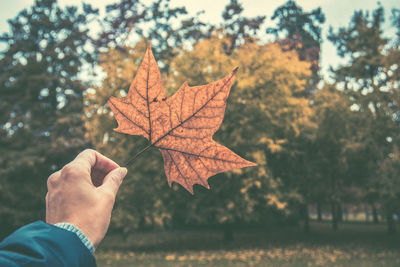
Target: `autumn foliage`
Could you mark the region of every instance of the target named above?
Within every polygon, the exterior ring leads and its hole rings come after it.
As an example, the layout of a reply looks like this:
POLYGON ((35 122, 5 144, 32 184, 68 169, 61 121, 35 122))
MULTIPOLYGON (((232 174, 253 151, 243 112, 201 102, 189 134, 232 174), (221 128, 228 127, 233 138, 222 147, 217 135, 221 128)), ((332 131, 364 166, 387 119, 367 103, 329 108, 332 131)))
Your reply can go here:
POLYGON ((44 211, 45 181, 49 174, 62 167, 84 148, 92 147, 122 165, 130 159, 129 174, 119 192, 110 232, 127 234, 131 229, 191 225, 223 226, 225 230, 235 224, 275 224, 304 222, 305 230, 312 210, 321 221, 328 212, 334 229, 338 228, 351 207, 362 206, 375 223, 386 220, 389 232, 394 233, 396 226, 394 214, 400 214, 400 188, 396 174, 399 173, 400 79, 400 9, 389 10, 380 5, 373 11, 355 11, 347 27, 332 26, 326 39, 322 28, 325 18, 322 8, 304 10, 296 1, 288 1, 276 9, 272 17, 265 16, 261 9, 258 17, 248 17, 240 0, 227 0, 219 26, 204 22, 200 14, 190 15, 184 7, 174 6, 170 0, 117 0, 106 7, 104 21, 96 9, 88 5, 65 7, 54 0, 37 0, 9 21, 10 31, 0 35, 0 42, 5 45, 0 53, 0 236, 29 221, 39 220, 44 211), (331 41, 343 61, 328 71, 320 66, 321 44, 331 41), (257 164, 251 168, 239 168, 250 164, 231 151, 257 164), (92 30, 97 22, 101 23, 98 35, 92 30), (117 118, 118 132, 114 131, 117 118), (266 24, 272 18, 273 25, 266 24), (231 71, 239 66, 237 73, 231 71))
POLYGON ((108 103, 114 113, 119 126, 115 130, 119 132, 134 135, 141 135, 148 139, 150 144, 145 148, 156 147, 161 151, 164 161, 165 172, 170 186, 174 181, 180 184, 193 194, 193 184, 200 184, 207 188, 210 188, 206 180, 211 176, 232 169, 256 165, 243 159, 225 147, 212 140, 212 136, 219 128, 223 119, 227 100, 233 79, 236 73, 237 68, 228 76, 218 81, 206 85, 191 87, 185 82, 173 96, 166 98, 159 69, 152 53, 150 45, 148 46, 145 56, 126 97, 122 99, 111 97, 108 103))
MULTIPOLYGON (((167 190, 166 176, 160 170, 163 158, 157 149, 150 149, 136 159, 130 167, 131 174, 120 191, 121 201, 113 216, 114 227, 119 227, 128 231, 131 227, 168 225, 174 221, 200 224, 207 223, 228 223, 238 221, 255 222, 263 218, 267 218, 272 209, 285 216, 289 211, 288 201, 292 198, 298 198, 296 194, 289 195, 289 188, 285 188, 281 178, 272 176, 268 160, 287 150, 289 136, 298 136, 301 132, 308 133, 313 126, 310 117, 312 112, 305 98, 296 96, 300 92, 304 91, 307 79, 311 74, 308 63, 300 61, 295 52, 284 52, 278 44, 270 43, 263 45, 250 41, 234 51, 230 57, 224 53, 224 44, 229 40, 224 36, 215 35, 211 39, 200 42, 191 50, 181 50, 179 55, 169 62, 170 72, 161 74, 166 97, 172 98, 177 88, 186 81, 190 84, 203 84, 218 80, 232 71, 232 65, 240 68, 232 85, 223 123, 213 137, 217 142, 229 146, 232 150, 256 163, 256 167, 232 170, 218 175, 207 181, 213 189, 209 191, 198 185, 194 185, 195 197, 180 193, 181 187, 172 185, 172 190, 167 190)), ((134 74, 138 74, 140 64, 146 51, 147 42, 141 41, 133 47, 125 47, 131 53, 127 55, 117 50, 111 50, 102 56, 102 68, 107 74, 101 86, 87 92, 86 99, 86 112, 93 115, 86 118, 87 136, 101 152, 111 157, 122 164, 148 145, 149 141, 144 138, 117 133, 111 129, 116 126, 110 109, 106 102, 111 94, 125 100, 134 74)))

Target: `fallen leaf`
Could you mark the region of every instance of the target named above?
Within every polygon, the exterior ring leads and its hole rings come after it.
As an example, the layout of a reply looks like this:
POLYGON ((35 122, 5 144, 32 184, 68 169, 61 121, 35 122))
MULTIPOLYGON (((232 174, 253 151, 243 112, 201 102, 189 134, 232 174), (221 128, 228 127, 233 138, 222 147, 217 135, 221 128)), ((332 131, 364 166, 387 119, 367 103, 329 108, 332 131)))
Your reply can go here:
POLYGON ((213 134, 217 131, 222 122, 230 89, 237 69, 221 80, 205 85, 191 87, 185 82, 173 96, 166 98, 159 69, 152 53, 150 45, 148 45, 147 51, 126 97, 121 99, 110 97, 108 103, 112 110, 119 125, 114 131, 134 135, 141 135, 149 140, 149 146, 144 149, 155 147, 160 150, 164 160, 164 168, 170 187, 173 181, 178 183, 193 194, 193 184, 199 184, 209 189, 208 178, 216 174, 233 169, 256 165, 242 158, 227 148, 219 144, 212 139, 213 134))

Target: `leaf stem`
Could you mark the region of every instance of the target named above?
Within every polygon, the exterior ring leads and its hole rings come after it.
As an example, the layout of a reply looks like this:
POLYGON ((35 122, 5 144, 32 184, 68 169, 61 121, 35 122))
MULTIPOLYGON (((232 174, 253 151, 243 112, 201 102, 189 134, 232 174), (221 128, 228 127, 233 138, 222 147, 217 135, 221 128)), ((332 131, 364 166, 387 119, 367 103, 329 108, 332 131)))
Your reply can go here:
POLYGON ((137 158, 143 153, 148 150, 148 149, 154 145, 155 144, 149 144, 130 159, 129 159, 125 165, 126 166, 128 166, 137 158))

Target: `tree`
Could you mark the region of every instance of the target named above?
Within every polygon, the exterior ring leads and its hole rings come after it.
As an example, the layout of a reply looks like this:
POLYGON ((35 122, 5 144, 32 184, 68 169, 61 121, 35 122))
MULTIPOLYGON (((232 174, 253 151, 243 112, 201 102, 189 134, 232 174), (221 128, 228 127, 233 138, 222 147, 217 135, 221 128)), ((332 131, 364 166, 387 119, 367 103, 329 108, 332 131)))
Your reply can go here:
POLYGON ((348 27, 339 28, 335 33, 331 27, 329 38, 337 47, 339 56, 349 58, 348 63, 340 66, 333 71, 337 83, 349 97, 353 108, 364 114, 364 124, 359 130, 357 134, 362 137, 366 148, 364 156, 369 170, 369 190, 376 191, 374 179, 382 179, 380 167, 385 158, 393 151, 393 146, 397 144, 399 127, 398 79, 397 62, 393 60, 398 54, 398 47, 391 45, 383 34, 382 27, 384 20, 384 7, 379 7, 371 13, 362 11, 355 12, 348 27))
POLYGON ((315 177, 311 181, 316 190, 314 193, 313 200, 327 203, 331 206, 332 222, 332 229, 337 230, 341 215, 341 209, 342 203, 351 198, 349 195, 354 195, 354 189, 362 187, 367 174, 363 156, 366 148, 361 136, 357 135, 358 128, 362 127, 365 120, 362 113, 350 110, 350 102, 347 95, 336 89, 334 85, 327 85, 322 89, 317 91, 313 98, 314 117, 318 126, 311 146, 314 150, 312 161, 314 163, 313 170, 315 177))
POLYGON ((88 22, 97 12, 88 5, 83 5, 82 10, 72 6, 61 9, 55 0, 36 0, 32 7, 23 10, 13 19, 9 20, 10 32, 1 35, 0 40, 8 45, 1 53, 0 66, 0 92, 2 96, 0 100, 1 127, 0 144, 2 156, 0 160, 3 183, 0 221, 4 230, 9 231, 25 222, 39 217, 43 213, 45 189, 45 180, 50 172, 57 169, 68 160, 86 143, 83 139, 83 123, 81 119, 82 105, 82 92, 87 88, 78 78, 78 74, 84 64, 92 62, 91 53, 85 48, 90 40, 86 26, 88 22))
MULTIPOLYGON (((267 33, 274 35, 278 43, 284 51, 293 51, 297 53, 301 61, 308 62, 312 75, 309 76, 305 90, 295 92, 294 96, 298 97, 304 101, 311 103, 311 99, 306 100, 304 96, 311 98, 310 93, 316 91, 316 86, 320 79, 318 74, 319 68, 319 61, 320 45, 322 41, 321 32, 321 24, 325 22, 325 17, 320 8, 315 9, 309 12, 305 12, 295 1, 289 1, 277 8, 272 16, 272 20, 277 20, 277 26, 267 28, 267 33)), ((317 178, 314 161, 315 150, 313 147, 313 138, 315 137, 316 123, 309 123, 303 131, 290 138, 291 142, 286 145, 285 153, 280 153, 273 165, 278 167, 279 176, 285 177, 287 184, 301 195, 301 200, 295 204, 300 216, 304 221, 304 230, 308 233, 309 226, 308 205, 316 200, 315 198, 319 191, 317 188, 308 186, 317 178)))
MULTIPOLYGON (((145 154, 135 163, 131 172, 136 174, 128 179, 120 194, 120 201, 117 208, 118 216, 113 219, 113 227, 121 226, 129 220, 128 228, 132 226, 160 226, 194 224, 220 225, 225 231, 227 239, 234 224, 268 222, 271 213, 277 214, 276 220, 280 220, 287 216, 286 201, 289 194, 283 190, 282 181, 272 175, 267 164, 265 151, 278 152, 290 136, 300 132, 308 116, 308 105, 306 101, 293 97, 294 92, 303 90, 309 73, 307 70, 308 64, 299 61, 295 52, 283 52, 278 44, 259 45, 254 39, 233 50, 231 57, 225 53, 225 45, 229 37, 225 37, 217 33, 211 38, 197 43, 192 50, 180 50, 175 58, 169 63, 170 69, 169 75, 164 75, 163 83, 170 95, 174 91, 186 80, 192 85, 205 83, 222 77, 239 65, 239 71, 229 99, 224 122, 216 137, 223 144, 228 144, 236 152, 258 163, 259 167, 222 174, 210 179, 211 191, 195 186, 195 195, 191 196, 175 183, 170 190, 160 169, 162 165, 160 154, 156 151, 145 154), (133 200, 138 205, 131 205, 133 200)), ((133 48, 126 47, 125 50, 131 52, 129 57, 117 50, 113 50, 102 57, 102 65, 107 74, 101 88, 96 88, 87 95, 88 135, 96 147, 119 162, 125 161, 143 146, 143 139, 111 132, 113 121, 105 104, 107 99, 111 95, 117 96, 125 94, 145 49, 145 42, 141 41, 133 48)))
POLYGON ((266 220, 271 211, 271 205, 286 213, 290 212, 286 207, 294 192, 287 189, 280 172, 276 172, 272 158, 284 151, 293 138, 303 132, 309 127, 310 109, 307 99, 296 96, 298 92, 305 90, 306 82, 310 74, 308 70, 309 64, 298 60, 296 51, 284 52, 278 44, 270 44, 260 45, 254 39, 245 43, 233 51, 231 55, 226 54, 225 49, 226 37, 215 37, 196 44, 193 50, 185 52, 171 63, 171 68, 173 75, 169 81, 168 87, 175 87, 187 80, 194 84, 215 79, 235 66, 240 67, 236 78, 237 84, 233 86, 221 132, 216 135, 240 153, 245 155, 250 153, 259 165, 258 169, 252 168, 239 173, 240 181, 231 178, 215 180, 218 185, 224 185, 213 190, 222 195, 216 199, 228 199, 221 203, 215 202, 212 197, 207 195, 192 208, 202 215, 201 202, 206 201, 214 201, 215 217, 222 220, 214 223, 225 223, 230 224, 241 221, 250 222, 260 222, 266 220), (236 210, 229 207, 242 207, 236 210), (226 188, 230 188, 230 192, 226 192, 226 188), (248 190, 248 185, 253 185, 248 190))
POLYGON ((396 231, 396 225, 393 216, 400 211, 399 198, 400 200, 400 182, 398 178, 398 174, 400 170, 400 157, 398 147, 394 146, 393 152, 391 153, 384 159, 380 168, 381 178, 375 180, 376 186, 379 190, 380 197, 383 204, 386 217, 387 225, 388 226, 387 230, 389 234, 394 234, 396 231))
POLYGON ((234 49, 238 48, 246 42, 253 41, 258 31, 261 27, 265 20, 265 16, 259 16, 252 18, 244 17, 240 14, 243 12, 243 8, 239 1, 235 0, 230 0, 229 4, 225 8, 222 14, 223 21, 222 28, 224 29, 224 33, 229 41, 225 45, 225 52, 228 56, 232 53, 234 49))
POLYGON ((152 44, 154 56, 161 62, 160 67, 163 72, 169 72, 169 67, 167 62, 175 56, 177 52, 176 48, 181 46, 185 42, 189 42, 198 41, 204 38, 208 38, 214 27, 204 24, 198 17, 201 13, 200 11, 196 17, 187 16, 187 12, 185 7, 170 7, 170 0, 158 0, 150 2, 146 5, 141 0, 121 0, 120 2, 106 6, 106 15, 102 27, 102 32, 97 41, 97 46, 102 49, 115 48, 128 55, 130 53, 123 49, 130 43, 136 43, 144 37, 148 39, 152 44))
MULTIPOLYGON (((169 67, 167 63, 177 55, 177 47, 190 46, 204 39, 209 39, 216 28, 215 25, 206 24, 198 18, 205 11, 200 11, 194 16, 188 16, 187 11, 185 7, 170 7, 170 0, 159 0, 153 1, 146 5, 138 0, 123 0, 114 4, 108 5, 106 9, 107 13, 103 25, 103 30, 98 39, 97 46, 101 48, 115 48, 125 52, 124 48, 130 43, 135 42, 144 37, 150 41, 152 45, 155 57, 159 60, 161 71, 169 73, 169 67)), ((251 41, 265 20, 265 16, 260 16, 252 18, 244 17, 241 14, 243 10, 242 5, 236 0, 231 0, 225 9, 222 15, 224 21, 220 27, 224 29, 224 35, 229 36, 225 45, 225 53, 230 54, 232 50, 238 47, 246 41, 251 41)))
POLYGON ((272 20, 278 20, 276 27, 269 27, 266 32, 274 35, 285 49, 289 50, 293 49, 297 51, 301 60, 310 62, 312 71, 311 88, 308 90, 315 90, 315 88, 320 79, 318 73, 319 69, 320 49, 322 41, 321 30, 321 26, 325 21, 325 16, 322 12, 321 8, 317 8, 306 13, 295 1, 290 0, 276 9, 272 17, 272 20))
MULTIPOLYGON (((396 34, 396 38, 393 38, 393 40, 390 44, 389 52, 390 56, 388 59, 390 61, 389 65, 394 66, 400 59, 400 9, 393 9, 392 12, 391 21, 392 19, 392 24, 396 29, 397 30, 396 34)), ((399 68, 394 69, 394 68, 391 69, 392 73, 392 80, 396 81, 400 80, 400 72, 399 68)))

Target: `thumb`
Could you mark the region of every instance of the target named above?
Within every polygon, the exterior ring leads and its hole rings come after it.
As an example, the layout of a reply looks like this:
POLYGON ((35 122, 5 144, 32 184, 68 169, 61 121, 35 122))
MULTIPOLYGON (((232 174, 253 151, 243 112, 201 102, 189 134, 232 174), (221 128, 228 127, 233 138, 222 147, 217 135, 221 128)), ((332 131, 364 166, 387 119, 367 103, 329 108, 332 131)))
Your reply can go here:
POLYGON ((120 167, 113 170, 107 174, 102 185, 98 188, 106 192, 110 193, 115 197, 121 184, 123 179, 126 175, 127 173, 127 169, 122 167, 123 168, 120 167))

